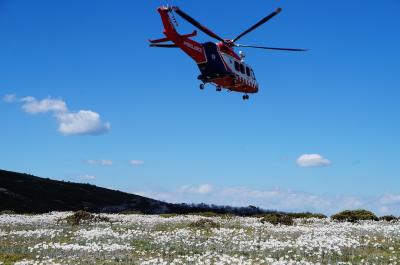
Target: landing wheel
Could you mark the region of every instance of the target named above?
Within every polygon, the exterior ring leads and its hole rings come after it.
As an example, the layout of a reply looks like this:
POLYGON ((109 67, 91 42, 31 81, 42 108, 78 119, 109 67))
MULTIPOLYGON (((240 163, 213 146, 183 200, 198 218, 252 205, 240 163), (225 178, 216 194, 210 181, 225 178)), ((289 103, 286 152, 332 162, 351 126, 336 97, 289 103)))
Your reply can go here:
POLYGON ((200 84, 199 88, 200 86, 200 90, 203 90, 204 88, 204 84, 200 84))
POLYGON ((243 100, 248 100, 249 99, 249 95, 244 95, 242 96, 243 100))
POLYGON ((217 87, 216 90, 217 92, 218 90, 218 92, 222 90, 222 88, 221 87, 217 87))

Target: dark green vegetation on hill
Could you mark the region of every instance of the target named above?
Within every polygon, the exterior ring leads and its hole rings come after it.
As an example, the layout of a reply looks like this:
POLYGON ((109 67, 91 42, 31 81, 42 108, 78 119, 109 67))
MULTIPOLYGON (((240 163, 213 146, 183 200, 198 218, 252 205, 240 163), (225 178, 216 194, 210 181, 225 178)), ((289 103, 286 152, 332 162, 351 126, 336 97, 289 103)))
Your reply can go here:
POLYGON ((87 184, 73 183, 36 177, 31 175, 0 170, 0 211, 5 210, 11 210, 17 213, 42 213, 52 211, 74 211, 84 209, 95 212, 118 212, 126 210, 132 210, 144 213, 161 213, 168 209, 169 204, 140 196, 98 187, 93 185, 87 184))

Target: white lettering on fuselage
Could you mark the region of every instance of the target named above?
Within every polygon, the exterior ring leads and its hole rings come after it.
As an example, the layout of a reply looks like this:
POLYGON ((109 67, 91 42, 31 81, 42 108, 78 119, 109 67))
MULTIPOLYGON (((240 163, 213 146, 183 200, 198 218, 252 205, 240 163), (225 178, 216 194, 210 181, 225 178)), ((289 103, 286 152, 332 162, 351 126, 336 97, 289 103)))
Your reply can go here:
POLYGON ((202 48, 199 47, 194 45, 193 44, 186 41, 184 41, 183 44, 188 47, 198 52, 202 52, 202 48))

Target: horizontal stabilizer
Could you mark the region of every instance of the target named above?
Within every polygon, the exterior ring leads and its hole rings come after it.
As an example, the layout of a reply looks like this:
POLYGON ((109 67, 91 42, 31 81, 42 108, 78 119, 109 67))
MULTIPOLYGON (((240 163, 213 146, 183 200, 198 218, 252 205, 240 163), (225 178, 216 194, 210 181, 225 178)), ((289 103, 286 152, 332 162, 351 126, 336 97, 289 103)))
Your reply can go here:
MULTIPOLYGON (((160 43, 170 41, 172 41, 168 38, 159 38, 161 39, 150 40, 150 39, 148 40, 149 42, 154 44, 156 43, 160 43)), ((192 33, 188 34, 180 35, 180 37, 185 38, 193 37, 197 35, 197 31, 195 29, 192 33)))
POLYGON ((149 42, 151 43, 160 43, 170 41, 170 39, 166 38, 162 38, 160 39, 150 40, 149 38, 149 42))
POLYGON ((179 47, 174 44, 153 44, 155 43, 151 44, 148 46, 153 47, 168 48, 175 48, 179 47))

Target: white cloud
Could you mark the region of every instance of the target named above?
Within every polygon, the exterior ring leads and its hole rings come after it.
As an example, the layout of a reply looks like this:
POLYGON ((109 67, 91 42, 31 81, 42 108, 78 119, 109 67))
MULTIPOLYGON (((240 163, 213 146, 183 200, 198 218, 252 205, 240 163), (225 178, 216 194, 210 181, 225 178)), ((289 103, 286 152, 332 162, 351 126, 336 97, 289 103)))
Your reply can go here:
POLYGON ((209 184, 201 184, 203 185, 196 186, 192 186, 186 185, 182 186, 177 190, 180 192, 185 193, 202 194, 207 194, 212 192, 213 190, 213 186, 209 184))
POLYGON ((58 131, 64 135, 97 135, 109 131, 111 127, 110 122, 103 122, 99 114, 90 110, 80 110, 76 112, 72 112, 68 110, 67 105, 62 99, 54 99, 49 97, 41 100, 38 100, 30 96, 28 96, 21 99, 22 109, 27 113, 32 114, 47 113, 49 112, 53 114, 58 123, 58 131))
POLYGON ((103 133, 110 130, 111 126, 109 122, 105 123, 102 122, 98 113, 92 111, 82 110, 78 111, 80 112, 74 113, 61 113, 56 115, 59 125, 58 131, 65 135, 79 135, 88 134, 95 135, 103 133))
POLYGON ((88 174, 84 175, 83 175, 79 177, 80 179, 87 180, 92 180, 96 178, 96 177, 92 175, 86 175, 88 174))
POLYGON ((13 102, 17 100, 15 99, 17 99, 15 94, 8 94, 3 97, 3 101, 7 103, 11 103, 13 102))
POLYGON ((400 204, 400 194, 386 194, 382 196, 381 195, 380 202, 385 205, 394 204, 400 204))
POLYGON ((113 164, 112 160, 108 160, 102 159, 104 160, 86 160, 85 162, 90 165, 95 165, 110 166, 113 164))
POLYGON ((37 100, 33 97, 28 96, 21 99, 22 105, 22 109, 26 112, 32 114, 51 112, 66 112, 67 110, 66 104, 63 100, 59 99, 55 99, 47 98, 39 101, 37 100))
POLYGON ((139 166, 144 164, 144 161, 140 160, 130 160, 129 163, 130 165, 135 166, 139 166))
POLYGON ((302 154, 297 160, 297 164, 302 167, 316 167, 327 166, 331 165, 331 161, 325 158, 318 154, 302 154))

